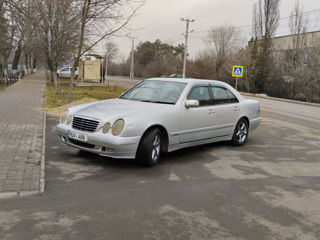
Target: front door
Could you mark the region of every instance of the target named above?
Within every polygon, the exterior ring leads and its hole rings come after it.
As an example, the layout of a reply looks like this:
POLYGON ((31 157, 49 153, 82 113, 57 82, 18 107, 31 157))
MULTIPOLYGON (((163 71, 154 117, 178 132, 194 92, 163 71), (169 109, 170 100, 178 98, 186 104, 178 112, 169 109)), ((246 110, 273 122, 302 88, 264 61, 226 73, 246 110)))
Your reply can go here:
POLYGON ((212 128, 214 124, 214 119, 215 115, 212 111, 212 100, 210 96, 209 89, 209 85, 204 85, 202 84, 193 86, 189 93, 187 97, 188 100, 199 100, 199 107, 191 108, 187 108, 184 106, 182 106, 180 117, 180 121, 179 142, 184 143, 194 142, 196 141, 208 139, 212 137, 212 128))

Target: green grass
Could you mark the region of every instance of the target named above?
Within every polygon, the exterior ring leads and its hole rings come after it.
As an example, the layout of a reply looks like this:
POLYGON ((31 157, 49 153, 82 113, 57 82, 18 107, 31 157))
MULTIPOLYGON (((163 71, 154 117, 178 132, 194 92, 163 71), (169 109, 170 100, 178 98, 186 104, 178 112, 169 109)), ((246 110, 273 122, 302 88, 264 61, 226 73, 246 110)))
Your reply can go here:
MULTIPOLYGON (((108 88, 109 87, 93 86, 88 86, 82 87, 74 86, 72 94, 71 102, 84 98, 92 98, 100 100, 115 98, 119 96, 124 91, 122 88, 113 86, 108 88)), ((46 109, 55 108, 63 105, 67 103, 66 102, 67 95, 69 83, 69 79, 60 79, 57 89, 51 81, 47 81, 46 92, 46 109)))

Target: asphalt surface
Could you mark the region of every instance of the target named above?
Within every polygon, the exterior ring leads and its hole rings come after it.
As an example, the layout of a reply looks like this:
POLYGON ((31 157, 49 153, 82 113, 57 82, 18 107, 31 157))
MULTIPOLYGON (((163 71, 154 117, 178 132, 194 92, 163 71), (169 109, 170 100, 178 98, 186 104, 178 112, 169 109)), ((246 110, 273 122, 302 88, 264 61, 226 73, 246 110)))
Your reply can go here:
POLYGON ((47 121, 46 164, 46 191, 43 195, 0 200, 0 239, 184 239, 230 239, 250 239, 254 240, 273 239, 287 240, 292 239, 315 240, 320 238, 320 108, 260 99, 262 108, 261 115, 263 121, 257 130, 250 135, 247 144, 242 147, 234 147, 224 143, 212 144, 182 150, 162 156, 162 161, 154 168, 143 168, 131 160, 114 160, 79 151, 61 144, 56 136, 55 127, 58 119, 48 116, 47 121))

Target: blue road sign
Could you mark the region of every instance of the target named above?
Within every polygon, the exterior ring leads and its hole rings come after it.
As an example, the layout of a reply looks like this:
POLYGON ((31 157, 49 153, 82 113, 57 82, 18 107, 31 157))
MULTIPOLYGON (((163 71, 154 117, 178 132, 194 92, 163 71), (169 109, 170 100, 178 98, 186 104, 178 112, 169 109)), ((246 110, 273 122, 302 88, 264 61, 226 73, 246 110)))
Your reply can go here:
POLYGON ((233 66, 232 75, 234 77, 243 77, 243 66, 233 66))

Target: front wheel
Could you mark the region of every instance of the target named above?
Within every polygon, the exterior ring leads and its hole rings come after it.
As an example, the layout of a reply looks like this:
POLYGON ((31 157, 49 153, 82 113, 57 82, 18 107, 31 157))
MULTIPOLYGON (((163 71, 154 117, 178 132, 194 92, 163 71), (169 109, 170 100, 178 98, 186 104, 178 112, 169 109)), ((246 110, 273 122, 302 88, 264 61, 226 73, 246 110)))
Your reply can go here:
POLYGON ((248 124, 246 120, 242 118, 242 119, 239 120, 234 131, 233 137, 232 138, 231 143, 236 146, 241 146, 245 144, 247 140, 248 136, 248 124))
POLYGON ((161 145, 161 132, 159 129, 155 128, 147 132, 141 141, 138 149, 137 156, 138 161, 139 161, 144 165, 150 167, 156 165, 160 157, 161 145))

